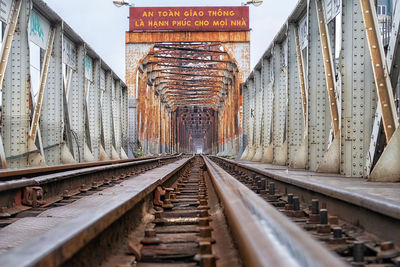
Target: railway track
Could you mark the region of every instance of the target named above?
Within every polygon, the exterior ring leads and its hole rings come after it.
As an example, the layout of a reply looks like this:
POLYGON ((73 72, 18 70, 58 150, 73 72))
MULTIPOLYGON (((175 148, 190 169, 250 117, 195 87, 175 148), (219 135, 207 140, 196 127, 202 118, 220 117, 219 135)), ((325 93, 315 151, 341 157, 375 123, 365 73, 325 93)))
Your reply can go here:
POLYGON ((35 217, 24 218, 0 230, 0 266, 249 266, 341 266, 346 264, 339 259, 243 184, 206 157, 195 156, 177 158, 172 162, 126 177, 121 181, 99 190, 90 189, 88 194, 73 201, 44 211, 35 217), (25 238, 40 223, 53 226, 29 238, 25 238), (1 251, 2 243, 15 244, 14 248, 1 251))
POLYGON ((398 241, 399 221, 393 218, 391 219, 394 226, 387 225, 387 218, 369 211, 370 218, 378 227, 379 231, 368 232, 363 226, 369 224, 362 219, 366 216, 360 216, 357 225, 349 223, 356 216, 360 214, 362 207, 350 206, 343 200, 331 197, 315 192, 310 187, 305 188, 274 178, 219 157, 211 157, 213 161, 262 198, 288 217, 299 226, 304 229, 315 239, 320 241, 323 245, 341 256, 346 263, 355 266, 400 266, 400 251, 392 240, 398 241), (391 239, 387 240, 387 232, 391 233, 391 239), (386 224, 389 228, 385 229, 386 224))
POLYGON ((0 228, 8 225, 20 219, 28 216, 32 217, 46 210, 59 206, 66 205, 76 200, 119 183, 129 176, 136 175, 179 159, 182 155, 176 155, 172 156, 156 157, 137 159, 85 163, 64 165, 48 167, 43 167, 28 169, 0 171, 0 228))

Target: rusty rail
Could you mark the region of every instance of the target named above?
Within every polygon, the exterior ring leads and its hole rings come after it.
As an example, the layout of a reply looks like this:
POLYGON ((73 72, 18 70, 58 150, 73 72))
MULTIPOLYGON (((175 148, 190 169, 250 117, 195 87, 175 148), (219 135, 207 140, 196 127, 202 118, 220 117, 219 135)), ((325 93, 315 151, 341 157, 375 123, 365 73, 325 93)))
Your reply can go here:
POLYGON ((203 157, 218 195, 223 204, 226 217, 239 247, 241 254, 246 266, 343 266, 344 262, 341 261, 330 252, 324 248, 302 230, 280 213, 272 206, 259 197, 253 192, 230 175, 217 165, 207 158, 203 157))
POLYGON ((34 177, 17 179, 0 182, 0 206, 5 213, 10 215, 2 217, 8 217, 27 209, 43 206, 47 206, 58 201, 66 196, 71 196, 77 194, 82 191, 99 187, 100 185, 109 183, 115 180, 123 179, 133 173, 137 174, 165 163, 179 159, 183 154, 178 155, 149 158, 137 160, 124 160, 104 162, 98 162, 61 166, 38 168, 14 171, 14 174, 24 172, 35 176, 34 177))
MULTIPOLYGON (((40 235, 30 240, 23 245, 15 249, 0 256, 0 266, 58 266, 64 263, 80 250, 92 241, 96 237, 131 210, 154 191, 156 187, 167 182, 172 177, 189 163, 192 158, 187 158, 179 160, 174 167, 169 169, 159 177, 140 181, 141 190, 137 190, 129 189, 133 185, 127 185, 128 189, 122 192, 117 197, 113 197, 108 203, 97 207, 77 217, 67 221, 40 235)), ((125 165, 130 163, 121 163, 125 165)))
POLYGON ((156 158, 161 159, 164 157, 145 157, 143 158, 135 158, 119 160, 113 160, 90 162, 58 165, 52 166, 34 167, 18 169, 8 169, 0 170, 0 182, 22 177, 27 178, 35 176, 44 175, 53 173, 62 172, 69 170, 74 170, 91 167, 109 165, 132 162, 140 161, 144 160, 155 159, 156 158))

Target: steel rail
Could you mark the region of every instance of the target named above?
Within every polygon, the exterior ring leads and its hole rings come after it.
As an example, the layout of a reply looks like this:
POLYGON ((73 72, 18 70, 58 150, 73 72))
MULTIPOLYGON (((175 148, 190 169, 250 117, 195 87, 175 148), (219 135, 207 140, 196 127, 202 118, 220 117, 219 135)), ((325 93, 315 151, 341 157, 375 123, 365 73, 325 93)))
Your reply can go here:
POLYGON ((0 170, 0 181, 8 180, 13 177, 28 177, 41 175, 65 171, 74 169, 73 170, 90 167, 108 165, 130 162, 145 160, 150 159, 159 158, 161 157, 147 157, 143 158, 137 158, 118 160, 113 160, 90 162, 81 163, 58 165, 52 166, 38 167, 34 167, 19 169, 10 169, 0 170))
POLYGON ((54 173, 48 174, 43 174, 28 178, 23 178, 0 182, 0 205, 7 214, 12 215, 28 209, 44 206, 48 206, 66 197, 78 194, 83 190, 84 191, 101 186, 126 177, 137 174, 152 167, 159 166, 161 163, 179 159, 182 154, 172 156, 158 157, 133 161, 128 161, 116 163, 115 161, 111 164, 95 165, 95 164, 77 169, 68 169, 54 173), (33 191, 39 192, 39 197, 35 196, 33 191))
POLYGON ((253 192, 226 172, 220 167, 207 158, 203 157, 210 175, 216 191, 224 207, 225 214, 243 259, 246 266, 343 266, 345 264, 306 233, 278 211, 272 206, 259 197, 253 192))
POLYGON ((112 197, 107 204, 94 208, 89 212, 84 213, 57 226, 41 235, 35 237, 24 244, 0 256, 0 266, 58 266, 64 263, 101 233, 133 208, 155 190, 157 186, 165 183, 183 168, 191 161, 192 158, 182 159, 172 170, 168 169, 161 177, 156 177, 140 182, 141 190, 128 189, 133 185, 128 186, 127 190, 120 194, 116 197, 112 197))
POLYGON ((155 163, 161 160, 177 159, 181 156, 179 155, 174 156, 159 158, 153 158, 135 161, 128 162, 124 162, 109 164, 103 164, 99 166, 88 166, 77 170, 71 169, 52 174, 40 175, 35 177, 29 178, 24 178, 0 183, 0 193, 8 190, 22 188, 28 186, 37 186, 59 181, 80 176, 102 172, 109 170, 109 171, 123 168, 134 167, 150 163, 155 163))
POLYGON ((277 173, 267 169, 262 170, 228 159, 212 156, 216 159, 241 169, 247 172, 254 173, 266 177, 275 183, 275 187, 283 192, 292 192, 302 196, 302 199, 311 202, 311 199, 317 198, 327 203, 329 207, 330 212, 345 221, 361 227, 365 230, 385 240, 391 240, 396 244, 400 244, 400 228, 398 227, 400 218, 400 207, 396 202, 384 199, 378 197, 372 198, 361 193, 347 191, 330 185, 324 185, 299 178, 288 177, 277 173))

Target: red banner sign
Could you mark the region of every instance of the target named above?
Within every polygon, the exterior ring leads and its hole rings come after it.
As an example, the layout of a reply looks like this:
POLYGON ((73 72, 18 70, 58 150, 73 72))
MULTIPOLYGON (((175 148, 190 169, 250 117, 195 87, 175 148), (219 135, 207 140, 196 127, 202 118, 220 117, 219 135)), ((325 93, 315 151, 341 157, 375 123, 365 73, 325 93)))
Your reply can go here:
POLYGON ((130 7, 130 31, 225 31, 223 30, 230 31, 249 30, 249 8, 246 6, 235 6, 231 7, 130 7))

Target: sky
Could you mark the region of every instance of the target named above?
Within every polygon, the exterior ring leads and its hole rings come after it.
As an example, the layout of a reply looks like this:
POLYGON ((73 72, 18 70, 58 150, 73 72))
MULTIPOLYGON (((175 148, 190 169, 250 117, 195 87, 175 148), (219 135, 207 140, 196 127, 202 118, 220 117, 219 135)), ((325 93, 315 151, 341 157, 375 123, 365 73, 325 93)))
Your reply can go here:
MULTIPOLYGON (((125 81, 125 33, 128 29, 129 25, 128 17, 130 9, 126 6, 118 8, 113 5, 112 0, 45 0, 45 2, 63 18, 65 22, 71 26, 102 58, 114 71, 121 79, 125 81)), ((250 6, 251 48, 251 69, 256 64, 294 8, 298 0, 264 0, 264 3, 259 7, 250 6)), ((241 4, 241 0, 200 0, 196 1, 182 0, 130 0, 134 5, 139 7, 144 6, 237 6, 241 4)))

